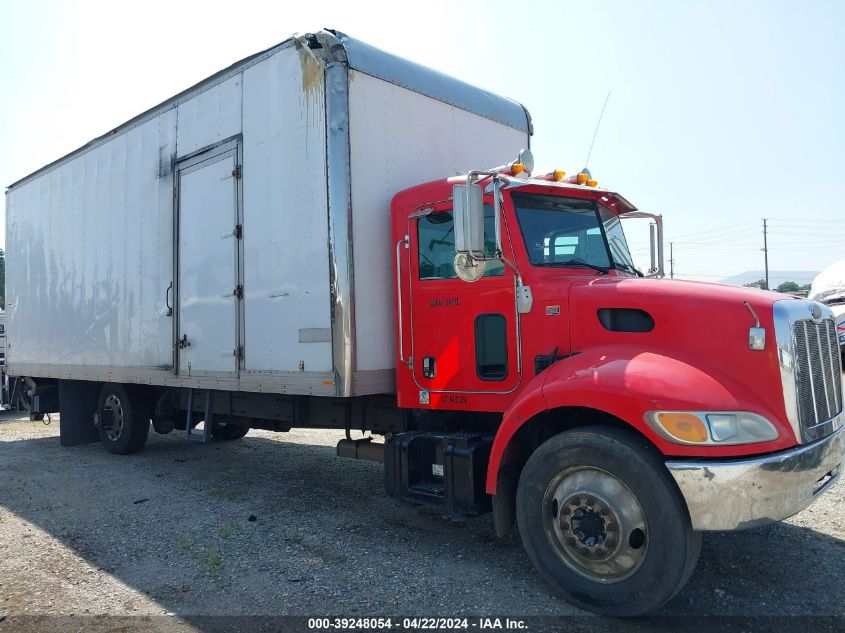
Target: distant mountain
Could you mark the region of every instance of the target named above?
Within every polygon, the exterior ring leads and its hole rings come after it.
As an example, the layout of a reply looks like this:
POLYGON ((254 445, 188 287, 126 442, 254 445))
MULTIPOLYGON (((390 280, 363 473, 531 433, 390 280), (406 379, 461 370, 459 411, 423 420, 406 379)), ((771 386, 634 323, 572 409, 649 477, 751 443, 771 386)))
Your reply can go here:
MULTIPOLYGON (((818 273, 817 271, 769 271, 769 285, 773 289, 785 281, 793 281, 800 285, 810 284, 818 273)), ((722 280, 717 283, 740 286, 745 284, 754 282, 765 277, 765 273, 762 271, 748 271, 722 280)))

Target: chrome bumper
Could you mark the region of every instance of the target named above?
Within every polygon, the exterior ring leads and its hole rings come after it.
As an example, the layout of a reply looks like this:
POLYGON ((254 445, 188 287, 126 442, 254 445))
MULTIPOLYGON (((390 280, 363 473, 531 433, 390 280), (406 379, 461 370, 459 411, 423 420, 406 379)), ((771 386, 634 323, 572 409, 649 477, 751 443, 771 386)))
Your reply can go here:
POLYGON ((686 501, 694 530, 708 531, 745 529, 788 518, 807 507, 837 479, 842 470, 843 454, 845 450, 845 429, 841 428, 836 432, 816 442, 777 453, 755 458, 743 458, 727 461, 668 461, 666 465, 677 483, 686 501))

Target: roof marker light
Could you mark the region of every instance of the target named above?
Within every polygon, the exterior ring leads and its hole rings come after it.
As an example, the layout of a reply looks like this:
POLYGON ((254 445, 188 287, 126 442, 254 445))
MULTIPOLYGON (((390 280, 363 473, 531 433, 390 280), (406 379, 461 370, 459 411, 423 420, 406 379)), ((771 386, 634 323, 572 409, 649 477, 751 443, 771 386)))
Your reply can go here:
POLYGON ((517 175, 525 171, 526 170, 525 165, 522 164, 518 162, 514 162, 511 166, 511 172, 513 175, 517 175))
POLYGON ((562 170, 555 170, 552 175, 554 181, 562 181, 566 174, 566 172, 562 170))
POLYGON ((577 184, 582 185, 586 184, 586 183, 593 178, 589 170, 586 167, 580 171, 576 176, 576 180, 577 184))

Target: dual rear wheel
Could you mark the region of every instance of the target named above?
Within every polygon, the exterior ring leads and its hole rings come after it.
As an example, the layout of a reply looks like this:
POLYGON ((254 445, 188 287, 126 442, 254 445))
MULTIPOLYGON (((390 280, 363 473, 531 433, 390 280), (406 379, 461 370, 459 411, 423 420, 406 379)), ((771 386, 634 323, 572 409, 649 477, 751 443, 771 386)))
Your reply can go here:
POLYGON ((125 455, 140 451, 145 444, 149 433, 151 411, 142 405, 143 400, 139 391, 134 388, 114 383, 106 383, 101 390, 98 403, 98 410, 100 418, 98 426, 101 441, 105 449, 110 453, 125 455))
MULTIPOLYGON (((150 424, 153 413, 153 403, 141 388, 131 385, 123 385, 115 383, 105 383, 101 391, 98 402, 99 421, 98 428, 100 439, 105 449, 110 453, 125 455, 140 451, 145 445, 149 432, 150 424)), ((213 424, 211 432, 212 438, 219 441, 230 441, 240 439, 248 433, 250 427, 222 422, 213 424)))

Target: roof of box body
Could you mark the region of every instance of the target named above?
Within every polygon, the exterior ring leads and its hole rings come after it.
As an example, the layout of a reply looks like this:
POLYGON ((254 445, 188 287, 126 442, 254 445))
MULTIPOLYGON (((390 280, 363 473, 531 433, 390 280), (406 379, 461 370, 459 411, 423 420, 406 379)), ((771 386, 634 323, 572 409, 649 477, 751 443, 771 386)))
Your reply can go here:
MULTIPOLYGON (((327 29, 314 34, 296 35, 273 47, 245 58, 209 77, 64 156, 9 185, 9 190, 105 142, 115 135, 128 130, 184 102, 207 89, 286 48, 299 44, 316 50, 333 44, 342 46, 348 67, 523 131, 530 135, 533 131, 530 115, 525 107, 516 101, 496 95, 434 70, 383 51, 338 31, 327 29)), ((336 49, 327 58, 339 58, 336 49)))

